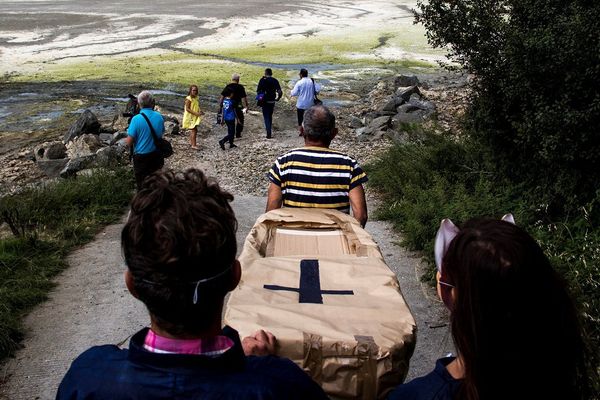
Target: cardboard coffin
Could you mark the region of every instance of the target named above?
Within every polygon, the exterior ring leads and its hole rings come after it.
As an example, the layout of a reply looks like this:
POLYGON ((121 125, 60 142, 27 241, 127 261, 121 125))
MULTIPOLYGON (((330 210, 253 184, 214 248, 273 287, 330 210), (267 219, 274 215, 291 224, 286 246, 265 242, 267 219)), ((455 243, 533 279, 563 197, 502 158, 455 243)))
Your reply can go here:
POLYGON ((269 212, 260 217, 246 239, 240 259, 243 271, 240 285, 232 293, 226 306, 225 323, 237 329, 242 338, 262 328, 274 333, 278 341, 278 355, 291 359, 307 372, 332 398, 359 399, 384 398, 390 390, 404 380, 415 345, 416 323, 402 296, 396 276, 384 262, 378 246, 353 217, 334 210, 302 209, 283 208, 269 212))

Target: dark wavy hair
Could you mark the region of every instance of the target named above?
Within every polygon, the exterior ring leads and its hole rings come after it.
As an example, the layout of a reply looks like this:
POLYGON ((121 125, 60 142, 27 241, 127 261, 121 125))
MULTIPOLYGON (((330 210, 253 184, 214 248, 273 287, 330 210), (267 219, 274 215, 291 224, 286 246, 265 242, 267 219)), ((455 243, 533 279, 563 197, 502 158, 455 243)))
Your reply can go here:
POLYGON ((585 349, 577 314, 564 282, 554 269, 534 239, 522 229, 508 222, 488 219, 468 220, 451 243, 443 260, 442 279, 455 287, 451 317, 451 332, 456 348, 464 363, 465 377, 455 398, 472 400, 503 399, 584 399, 588 386, 585 371, 585 349))
POLYGON ((229 203, 234 199, 231 194, 221 189, 216 181, 207 177, 199 169, 190 169, 182 173, 170 171, 158 172, 148 177, 132 201, 130 214, 122 232, 122 249, 127 266, 133 277, 134 287, 139 297, 162 328, 173 334, 202 332, 220 316, 224 295, 230 290, 231 272, 237 249, 236 239, 237 221, 229 203), (194 305, 194 295, 197 281, 215 276, 219 277, 197 286, 198 300, 194 305))

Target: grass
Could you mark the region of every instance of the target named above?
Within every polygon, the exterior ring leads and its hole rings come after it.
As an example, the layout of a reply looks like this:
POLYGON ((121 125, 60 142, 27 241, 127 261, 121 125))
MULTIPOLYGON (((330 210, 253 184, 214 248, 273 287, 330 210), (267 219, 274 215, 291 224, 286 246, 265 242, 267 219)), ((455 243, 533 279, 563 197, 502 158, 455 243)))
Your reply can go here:
POLYGON ((43 187, 26 189, 19 193, 0 199, 0 216, 10 227, 13 233, 4 235, 0 242, 0 359, 9 356, 18 348, 23 336, 21 318, 37 304, 45 300, 49 291, 54 286, 53 277, 66 267, 66 255, 75 248, 90 241, 102 226, 116 222, 121 218, 132 195, 133 180, 130 168, 118 168, 112 171, 100 170, 92 175, 54 182, 43 187))

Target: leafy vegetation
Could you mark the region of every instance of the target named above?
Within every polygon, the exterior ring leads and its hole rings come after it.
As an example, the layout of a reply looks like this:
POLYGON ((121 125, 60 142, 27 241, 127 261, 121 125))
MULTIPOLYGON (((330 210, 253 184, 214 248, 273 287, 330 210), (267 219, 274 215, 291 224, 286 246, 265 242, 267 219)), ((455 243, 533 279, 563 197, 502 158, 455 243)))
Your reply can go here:
POLYGON ((514 213, 518 223, 536 237, 556 267, 568 281, 577 299, 590 346, 591 373, 596 393, 600 387, 600 251, 600 105, 600 3, 587 0, 558 1, 518 0, 452 0, 418 1, 417 21, 425 25, 430 43, 448 50, 449 59, 474 76, 471 86, 471 101, 466 110, 461 138, 455 141, 456 132, 445 136, 427 134, 404 146, 396 146, 367 168, 373 184, 382 191, 386 205, 379 210, 381 216, 391 220, 404 234, 406 244, 411 248, 431 253, 437 225, 442 218, 451 217, 456 223, 475 216, 500 216, 509 211, 514 213))
POLYGON ((53 286, 52 278, 66 266, 65 256, 75 247, 90 241, 101 226, 118 221, 121 217, 132 195, 133 180, 130 168, 122 168, 111 171, 101 170, 91 175, 51 183, 43 187, 26 189, 20 193, 4 197, 0 201, 0 218, 11 228, 0 240, 0 359, 9 355, 18 347, 23 335, 20 319, 31 308, 46 298, 47 293, 53 286))

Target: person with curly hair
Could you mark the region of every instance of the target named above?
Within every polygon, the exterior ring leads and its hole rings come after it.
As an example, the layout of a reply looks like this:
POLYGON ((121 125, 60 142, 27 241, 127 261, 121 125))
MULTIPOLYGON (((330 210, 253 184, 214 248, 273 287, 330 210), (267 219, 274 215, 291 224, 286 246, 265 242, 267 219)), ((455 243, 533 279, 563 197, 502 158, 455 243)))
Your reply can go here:
POLYGON ((59 387, 56 399, 184 399, 327 399, 322 389, 291 361, 273 356, 276 340, 272 334, 261 330, 241 341, 235 329, 220 324, 225 295, 237 286, 241 277, 241 267, 236 258, 236 239, 237 221, 230 204, 234 196, 220 188, 216 181, 207 177, 200 170, 191 169, 181 173, 167 171, 156 173, 145 180, 141 189, 132 200, 130 214, 122 232, 121 243, 126 264, 125 281, 130 293, 145 304, 150 316, 150 325, 132 336, 127 350, 113 345, 96 346, 84 352, 74 361, 59 387))

